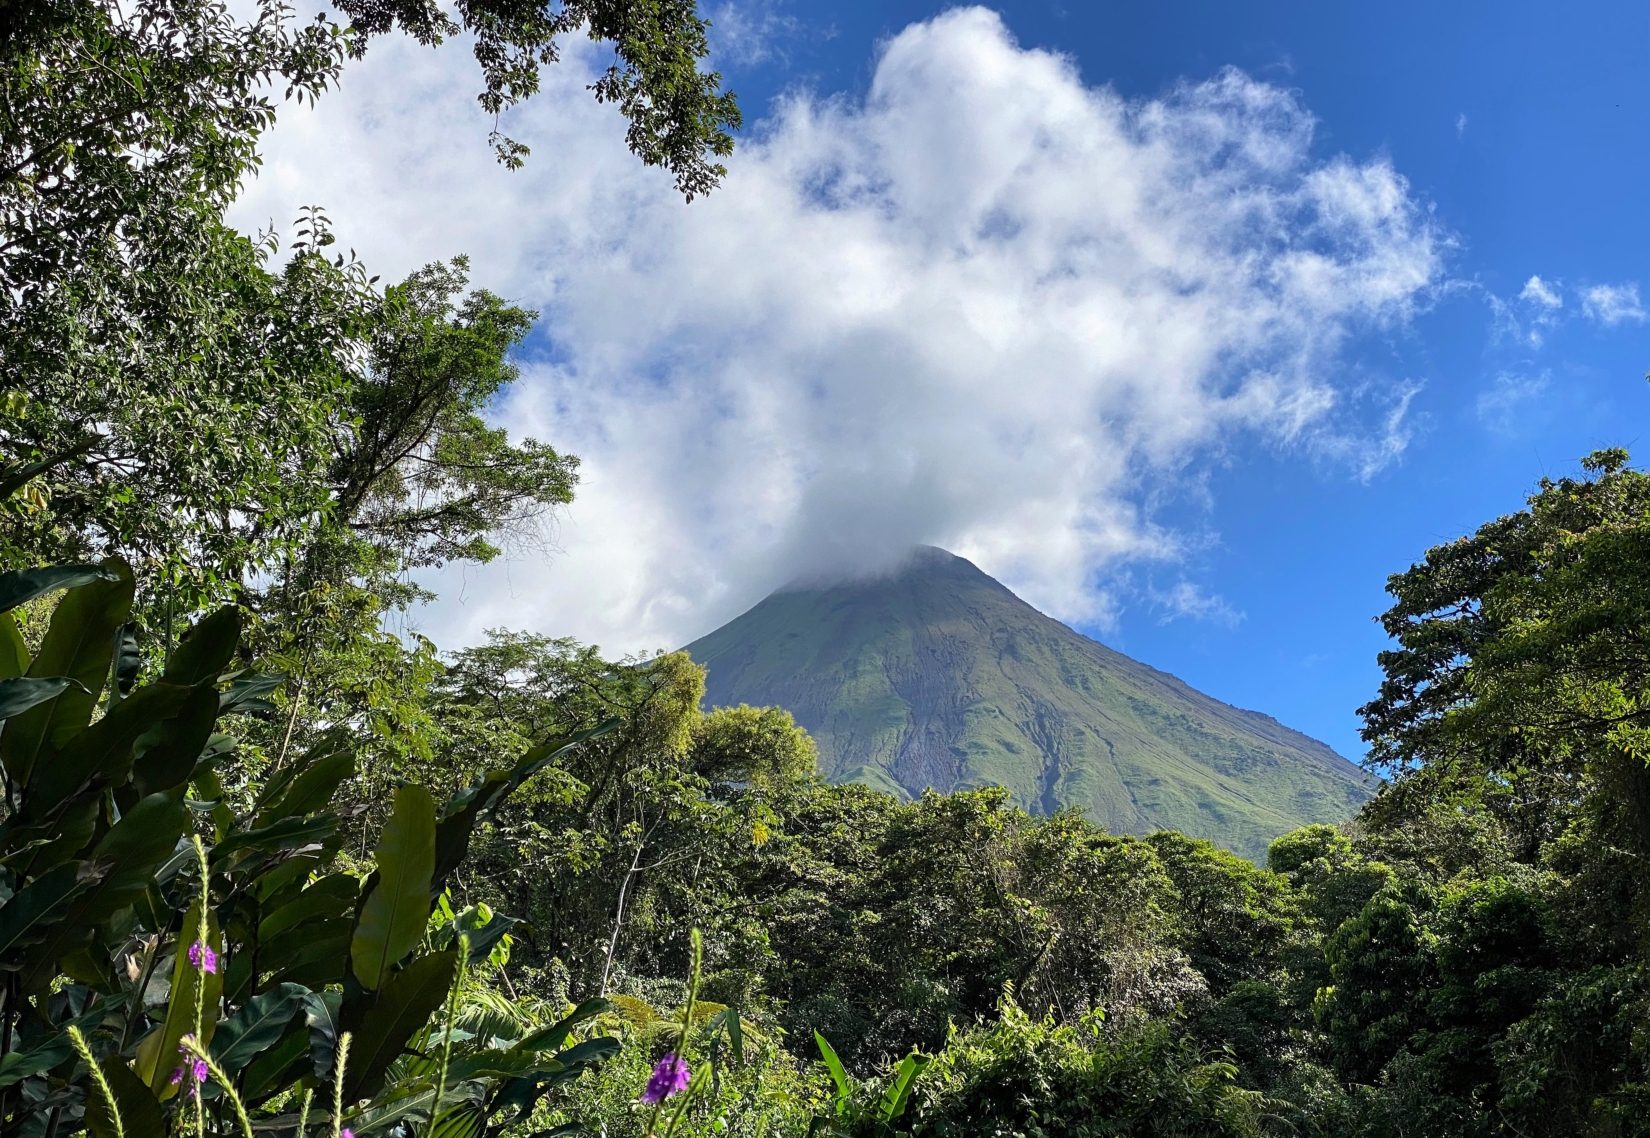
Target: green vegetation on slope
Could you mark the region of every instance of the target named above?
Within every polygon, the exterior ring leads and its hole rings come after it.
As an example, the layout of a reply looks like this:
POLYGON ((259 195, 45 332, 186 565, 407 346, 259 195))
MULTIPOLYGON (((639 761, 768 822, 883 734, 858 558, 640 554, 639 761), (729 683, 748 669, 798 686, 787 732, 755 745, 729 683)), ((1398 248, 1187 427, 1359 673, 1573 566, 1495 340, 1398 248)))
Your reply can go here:
POLYGON ((914 795, 930 787, 942 790, 1001 785, 1028 811, 1047 813, 1074 805, 1112 832, 1136 834, 1167 827, 1205 836, 1258 859, 1272 838, 1303 823, 1344 820, 1368 796, 1362 773, 1326 747, 1261 715, 1224 705, 1039 613, 964 559, 924 547, 897 573, 868 581, 781 591, 686 649, 706 668, 709 703, 786 706, 817 740, 826 777, 914 795))

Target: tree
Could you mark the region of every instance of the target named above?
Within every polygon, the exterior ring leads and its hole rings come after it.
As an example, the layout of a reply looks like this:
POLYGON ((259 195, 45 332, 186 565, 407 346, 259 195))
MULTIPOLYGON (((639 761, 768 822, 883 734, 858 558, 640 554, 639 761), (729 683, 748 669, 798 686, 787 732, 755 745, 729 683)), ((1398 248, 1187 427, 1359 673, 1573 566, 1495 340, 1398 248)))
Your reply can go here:
MULTIPOLYGON (((639 4, 610 0, 568 0, 557 6, 538 0, 460 0, 453 16, 433 0, 342 0, 338 7, 353 20, 352 52, 363 54, 370 39, 397 27, 430 46, 459 33, 475 35, 474 52, 486 83, 478 101, 494 117, 538 91, 540 65, 557 61, 560 39, 583 29, 591 39, 613 45, 614 61, 590 87, 598 101, 616 104, 629 121, 627 144, 646 164, 663 166, 675 176, 677 188, 689 200, 714 188, 726 170, 712 159, 730 154, 741 117, 733 94, 722 91, 720 75, 699 71, 699 62, 708 54, 707 21, 699 15, 694 0, 645 0, 639 4)), ((528 148, 495 129, 491 137, 501 161, 516 167, 528 153, 528 148)))
POLYGON ((1502 819, 1521 858, 1530 860, 1585 812, 1594 812, 1611 835, 1650 855, 1650 576, 1642 571, 1650 552, 1650 477, 1627 467, 1627 452, 1610 449, 1584 459, 1585 477, 1543 481, 1525 510, 1487 524, 1472 535, 1429 551, 1423 561, 1388 582, 1396 603, 1381 619, 1399 646, 1379 656, 1385 676, 1378 698, 1361 709, 1373 764, 1401 781, 1435 768, 1449 785, 1475 787, 1475 798, 1502 819))

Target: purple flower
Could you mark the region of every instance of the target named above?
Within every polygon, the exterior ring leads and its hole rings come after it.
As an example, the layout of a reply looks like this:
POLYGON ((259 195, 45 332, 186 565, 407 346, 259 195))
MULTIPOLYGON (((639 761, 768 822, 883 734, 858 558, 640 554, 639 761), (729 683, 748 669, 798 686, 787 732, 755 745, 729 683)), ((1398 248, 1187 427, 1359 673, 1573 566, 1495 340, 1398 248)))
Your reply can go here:
POLYGON ((340 1138, 354 1138, 353 1132, 351 1128, 345 1127, 340 1132, 340 1138))
POLYGON ((218 957, 214 950, 208 945, 203 942, 197 941, 188 948, 188 958, 191 965, 204 973, 215 974, 218 969, 218 957))
POLYGON ((687 1088, 690 1078, 690 1071, 687 1063, 674 1053, 667 1053, 656 1065, 641 1099, 643 1103, 656 1105, 687 1088))
POLYGON ((201 1086, 207 1080, 209 1069, 205 1061, 199 1058, 194 1058, 191 1062, 175 1069, 170 1077, 170 1085, 177 1086, 181 1084, 187 1074, 191 1080, 190 1093, 198 1094, 201 1086))

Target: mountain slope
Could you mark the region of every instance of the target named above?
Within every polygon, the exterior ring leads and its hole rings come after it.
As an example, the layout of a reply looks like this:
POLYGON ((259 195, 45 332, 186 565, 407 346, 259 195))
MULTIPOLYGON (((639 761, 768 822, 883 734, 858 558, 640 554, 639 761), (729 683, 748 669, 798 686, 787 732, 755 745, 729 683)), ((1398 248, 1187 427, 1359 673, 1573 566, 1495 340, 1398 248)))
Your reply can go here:
POLYGON ((1000 783, 1023 806, 1037 813, 1075 805, 1114 833, 1173 828, 1213 839, 1247 856, 1260 857, 1271 838, 1306 822, 1343 820, 1367 797, 1363 773, 1324 745, 1255 712, 1232 708, 1042 615, 965 559, 925 546, 898 572, 876 580, 780 591, 686 649, 707 668, 707 705, 774 704, 788 708, 818 741, 823 771, 833 781, 860 781, 901 795, 1000 783))

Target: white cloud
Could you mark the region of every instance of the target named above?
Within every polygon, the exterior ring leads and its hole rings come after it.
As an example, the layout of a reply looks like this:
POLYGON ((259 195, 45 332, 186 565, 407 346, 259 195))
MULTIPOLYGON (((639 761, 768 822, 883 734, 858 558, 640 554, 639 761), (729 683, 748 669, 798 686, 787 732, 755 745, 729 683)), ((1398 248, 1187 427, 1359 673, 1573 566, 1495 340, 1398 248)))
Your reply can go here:
POLYGON ((1563 303, 1562 298, 1556 287, 1538 275, 1532 275, 1525 284, 1518 298, 1544 309, 1553 310, 1561 308, 1563 303))
POLYGON ((1625 282, 1617 285, 1602 284, 1585 288, 1582 293, 1583 311, 1590 318, 1607 326, 1613 326, 1627 322, 1644 322, 1648 316, 1640 298, 1639 289, 1637 283, 1625 282))
POLYGON ((1223 598, 1190 581, 1183 580, 1166 590, 1153 590, 1150 595, 1153 602, 1162 612, 1161 623, 1183 618, 1217 623, 1230 628, 1239 625, 1245 618, 1245 614, 1233 607, 1223 598))
POLYGON ((561 556, 448 573, 431 632, 451 644, 493 625, 542 628, 624 650, 685 643, 792 576, 890 561, 918 541, 951 547, 1064 619, 1105 619, 1117 605, 1105 576, 1131 563, 1175 560, 1182 539, 1156 524, 1147 505, 1252 440, 1307 456, 1343 475, 1367 477, 1402 454, 1414 384, 1345 380, 1341 350, 1362 331, 1404 322, 1439 278, 1444 238, 1388 162, 1313 154, 1314 120, 1293 93, 1229 70, 1145 102, 1084 85, 1070 59, 1017 46, 993 13, 967 8, 906 28, 883 46, 864 98, 789 96, 741 147, 724 188, 687 208, 622 149, 622 121, 587 100, 590 49, 573 46, 540 95, 505 126, 534 147, 526 172, 512 176, 490 167, 471 65, 461 48, 427 54, 406 43, 380 44, 315 111, 287 111, 239 214, 250 225, 318 200, 376 272, 401 273, 432 257, 472 252, 479 283, 542 309, 550 345, 498 412, 498 420, 582 456, 580 496, 556 533, 561 556))
POLYGON ((1533 421, 1544 419, 1542 401, 1550 386, 1550 374, 1545 371, 1534 375, 1505 372, 1498 375, 1491 387, 1480 393, 1476 402, 1477 417, 1486 428, 1498 434, 1509 436, 1525 433, 1533 421))
POLYGON ((1458 139, 1463 137, 1469 124, 1469 118, 1464 112, 1460 112, 1455 122, 1455 132, 1458 139))

